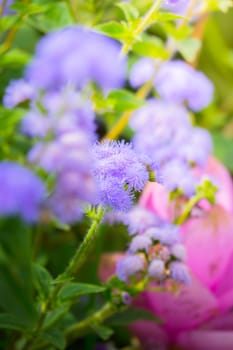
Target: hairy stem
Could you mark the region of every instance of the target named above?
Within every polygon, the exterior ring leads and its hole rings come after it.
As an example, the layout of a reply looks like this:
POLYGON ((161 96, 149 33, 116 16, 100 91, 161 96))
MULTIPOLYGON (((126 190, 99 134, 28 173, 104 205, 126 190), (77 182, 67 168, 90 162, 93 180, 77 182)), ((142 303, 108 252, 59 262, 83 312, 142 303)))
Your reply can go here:
POLYGON ((152 19, 155 14, 159 9, 163 1, 164 0, 157 0, 152 6, 142 19, 138 26, 134 31, 134 35, 133 39, 125 43, 122 47, 122 52, 121 50, 122 55, 126 55, 131 48, 134 38, 137 38, 151 23, 152 19))
POLYGON ((80 322, 73 325, 67 329, 65 334, 67 339, 67 343, 71 343, 75 340, 87 334, 92 330, 91 326, 94 324, 98 324, 102 323, 108 318, 114 314, 117 310, 116 306, 113 304, 108 302, 99 310, 87 318, 80 322))
POLYGON ((104 214, 104 210, 100 205, 96 212, 93 216, 93 220, 91 225, 82 243, 77 250, 64 272, 55 279, 55 286, 52 290, 48 298, 46 303, 43 308, 39 317, 37 325, 31 337, 28 341, 23 348, 23 350, 32 350, 36 344, 38 337, 40 333, 43 328, 44 322, 48 312, 52 309, 52 306, 55 302, 58 294, 61 289, 70 279, 74 278, 77 272, 82 266, 88 257, 92 248, 94 243, 97 236, 97 231, 99 227, 104 214))

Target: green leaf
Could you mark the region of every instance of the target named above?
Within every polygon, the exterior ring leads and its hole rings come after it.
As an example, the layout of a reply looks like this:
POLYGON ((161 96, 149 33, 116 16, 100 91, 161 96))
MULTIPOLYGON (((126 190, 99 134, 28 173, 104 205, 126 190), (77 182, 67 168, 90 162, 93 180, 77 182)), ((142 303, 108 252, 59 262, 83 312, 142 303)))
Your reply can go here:
POLYGON ((46 11, 48 8, 48 4, 44 3, 45 4, 38 4, 30 2, 22 5, 22 1, 14 1, 14 2, 11 6, 11 8, 17 11, 21 16, 37 14, 46 11))
POLYGON ((112 329, 102 325, 96 323, 92 323, 90 326, 101 339, 106 340, 110 338, 113 333, 113 330, 112 329))
POLYGON ((96 29, 97 30, 111 37, 119 40, 123 40, 129 37, 129 30, 126 23, 124 22, 119 23, 117 22, 111 21, 97 26, 96 29))
POLYGON ((2 107, 0 107, 0 126, 1 124, 0 133, 1 136, 5 136, 7 132, 13 130, 18 123, 20 122, 23 117, 26 111, 20 108, 15 108, 12 110, 7 109, 2 107))
POLYGON ((140 99, 137 97, 132 93, 126 90, 122 89, 123 90, 112 90, 108 96, 107 97, 107 102, 112 104, 112 108, 117 112, 121 112, 129 110, 133 110, 138 108, 145 104, 144 100, 140 99))
POLYGON ((67 3, 65 2, 58 2, 55 4, 48 4, 47 8, 45 12, 32 18, 32 17, 28 18, 27 22, 32 25, 32 26, 45 33, 49 32, 55 29, 62 28, 66 26, 72 25, 75 23, 73 17, 72 17, 67 3))
POLYGON ((12 27, 16 22, 19 18, 19 16, 14 16, 10 15, 8 16, 4 16, 0 18, 0 30, 1 32, 4 31, 11 29, 12 27))
POLYGON ((7 313, 13 315, 18 319, 22 319, 25 325, 33 327, 37 317, 36 309, 33 298, 33 279, 31 261, 31 241, 30 232, 27 226, 17 218, 0 219, 0 242, 1 248, 0 271, 0 307, 7 313))
POLYGON ((43 333, 43 339, 44 339, 55 347, 60 350, 62 350, 66 348, 66 343, 64 335, 62 331, 57 328, 53 328, 43 333))
POLYGON ((139 13, 138 9, 133 6, 132 4, 125 2, 120 2, 122 3, 118 3, 117 5, 123 12, 127 21, 127 22, 131 22, 130 21, 138 18, 139 17, 139 13))
POLYGON ((162 40, 158 39, 158 38, 146 35, 143 35, 141 40, 136 42, 133 46, 132 50, 136 53, 143 56, 147 56, 153 58, 160 58, 164 60, 168 58, 169 57, 169 53, 168 52, 165 48, 163 43, 162 40))
POLYGON ((179 50, 182 55, 186 61, 192 62, 195 58, 197 54, 201 47, 201 41, 197 39, 189 38, 188 38, 178 42, 178 44, 179 50))
POLYGON ((219 160, 223 162, 223 163, 229 170, 233 172, 233 139, 224 137, 222 134, 218 133, 215 133, 211 136, 213 136, 214 146, 214 153, 219 160))
POLYGON ((20 49, 13 49, 11 50, 0 57, 0 65, 4 67, 5 66, 9 66, 14 65, 12 66, 19 65, 25 65, 30 61, 31 57, 31 55, 24 51, 20 49))
POLYGON ((53 281, 52 277, 48 271, 45 268, 38 264, 34 264, 33 266, 33 270, 35 275, 35 279, 36 287, 42 299, 46 299, 48 297, 51 287, 52 281, 53 281))
POLYGON ((54 310, 50 311, 47 315, 45 321, 43 329, 48 329, 52 327, 54 325, 67 313, 69 309, 69 305, 65 304, 62 305, 54 310))
POLYGON ((19 319, 13 315, 11 314, 6 313, 2 313, 1 315, 0 313, 0 329, 8 329, 21 331, 25 331, 25 327, 29 326, 27 324, 26 326, 21 317, 19 319))
POLYGON ((138 320, 147 320, 159 323, 162 321, 156 316, 148 311, 132 308, 127 308, 129 309, 120 312, 114 315, 110 318, 108 320, 108 324, 112 326, 124 326, 129 324, 138 320))
POLYGON ((64 301, 76 298, 82 295, 99 293, 104 292, 106 288, 102 286, 93 285, 89 284, 81 283, 71 283, 63 287, 59 293, 58 298, 59 296, 60 300, 64 301))
POLYGON ((169 12, 160 12, 156 14, 157 21, 161 22, 168 21, 172 21, 180 19, 185 19, 185 17, 184 16, 169 12))

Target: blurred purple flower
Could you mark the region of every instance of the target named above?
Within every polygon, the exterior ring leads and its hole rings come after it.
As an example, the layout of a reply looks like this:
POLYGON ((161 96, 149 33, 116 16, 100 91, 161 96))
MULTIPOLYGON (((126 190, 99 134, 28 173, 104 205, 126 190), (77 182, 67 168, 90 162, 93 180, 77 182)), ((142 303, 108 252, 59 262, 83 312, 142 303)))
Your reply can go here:
POLYGON ((24 80, 20 78, 20 80, 12 80, 6 89, 5 94, 3 100, 3 105, 7 108, 13 108, 17 105, 33 98, 35 94, 35 90, 34 87, 24 80))
POLYGON ((43 89, 49 89, 56 90, 67 84, 71 84, 76 87, 81 88, 88 83, 93 81, 105 90, 112 88, 117 88, 121 87, 124 81, 126 67, 124 59, 120 57, 120 45, 114 40, 90 30, 86 28, 78 27, 74 26, 53 32, 44 37, 38 44, 35 57, 27 69, 26 74, 27 79, 35 85, 43 89))
POLYGON ((160 68, 157 74, 155 82, 155 86, 157 90, 161 97, 170 102, 177 103, 187 103, 190 108, 195 111, 198 111, 208 106, 213 98, 213 86, 211 82, 202 72, 196 71, 193 68, 183 61, 175 60, 177 61, 169 61, 164 63, 160 68))
POLYGON ((1 185, 0 196, 0 215, 3 216, 19 215, 25 220, 31 222, 35 221, 39 219, 39 212, 40 206, 45 199, 45 188, 43 182, 33 173, 28 169, 18 164, 11 162, 4 161, 0 163, 0 181, 1 185))
POLYGON ((129 255, 119 260, 117 264, 117 274, 120 280, 127 281, 128 278, 138 272, 143 270, 144 268, 144 259, 139 255, 129 255))
POLYGON ((162 8, 164 8, 166 10, 175 12, 179 13, 183 13, 186 8, 188 3, 189 3, 189 0, 164 0, 163 3, 162 8))

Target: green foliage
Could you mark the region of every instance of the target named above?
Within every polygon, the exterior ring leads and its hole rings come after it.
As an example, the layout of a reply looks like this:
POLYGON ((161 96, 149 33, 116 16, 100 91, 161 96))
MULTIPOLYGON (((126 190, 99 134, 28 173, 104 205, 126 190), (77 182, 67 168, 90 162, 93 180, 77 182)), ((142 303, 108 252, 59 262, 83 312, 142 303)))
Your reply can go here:
POLYGON ((70 283, 69 285, 65 285, 61 290, 58 295, 58 297, 61 301, 65 301, 77 298, 81 296, 82 295, 99 293, 103 292, 106 288, 105 287, 88 284, 82 283, 70 283))
POLYGON ((104 326, 98 324, 93 322, 94 323, 90 324, 91 327, 94 331, 101 339, 106 340, 110 338, 113 333, 113 330, 111 328, 104 326))
POLYGON ((0 220, 0 242, 1 246, 0 255, 0 306, 8 315, 5 314, 1 317, 8 317, 8 322, 9 322, 21 325, 23 324, 25 328, 31 328, 36 320, 37 314, 33 300, 33 279, 31 257, 30 233, 28 229, 18 218, 13 219, 0 220))
MULTIPOLYGON (((127 292, 133 297, 142 291, 141 285, 129 286, 115 276, 103 285, 99 282, 98 269, 102 254, 123 250, 128 242, 124 226, 102 226, 100 239, 95 246, 95 250, 81 270, 76 274, 66 276, 63 272, 85 236, 87 229, 87 220, 71 227, 56 221, 47 226, 46 212, 44 222, 41 228, 42 233, 38 240, 34 236, 38 228, 27 225, 16 218, 0 218, 0 325, 2 341, 0 345, 1 350, 9 347, 22 350, 25 344, 39 350, 68 349, 70 339, 66 335, 68 329, 77 326, 77 339, 90 332, 95 333, 94 339, 108 340, 119 325, 125 327, 136 320, 147 320, 160 324, 161 320, 152 313, 123 305, 122 292, 127 292), (93 310, 101 310, 105 302, 115 304, 114 316, 102 317, 99 311, 93 314, 99 316, 92 318, 93 310), (88 319, 92 321, 80 331, 79 326, 88 319)), ((209 14, 204 33, 198 32, 195 23, 189 23, 188 17, 160 10, 152 13, 148 21, 144 24, 145 16, 155 1, 149 0, 134 0, 130 2, 103 0, 17 0, 11 7, 14 12, 10 15, 5 15, 0 18, 0 70, 1 74, 0 91, 1 98, 9 81, 19 78, 33 56, 38 40, 45 34, 64 27, 83 24, 122 43, 122 54, 128 54, 130 63, 144 56, 153 59, 156 66, 173 57, 181 58, 189 62, 197 62, 199 68, 205 72, 215 82, 215 100, 212 106, 193 117, 195 123, 207 127, 213 134, 215 155, 233 172, 233 133, 232 129, 233 103, 233 10, 226 14, 209 14)), ((149 91, 141 98, 127 84, 125 88, 102 93, 96 87, 90 86, 87 91, 95 107, 99 120, 103 121, 108 131, 123 116, 143 106, 146 98, 156 94, 154 90, 149 91)), ((20 122, 27 112, 26 103, 10 110, 0 106, 0 159, 11 159, 27 165, 26 154, 29 144, 34 142, 19 133, 20 122)), ((216 187, 206 178, 197 189, 197 199, 206 198, 213 204, 215 200, 216 187)), ((205 6, 208 11, 226 11, 233 3, 228 0, 205 0, 205 6)), ((127 126, 121 135, 130 139, 132 132, 127 126)), ((40 172, 41 177, 48 183, 53 183, 53 179, 40 172)), ((178 191, 171 194, 172 201, 179 198, 182 192, 178 191)), ((183 215, 187 219, 190 209, 183 215)))

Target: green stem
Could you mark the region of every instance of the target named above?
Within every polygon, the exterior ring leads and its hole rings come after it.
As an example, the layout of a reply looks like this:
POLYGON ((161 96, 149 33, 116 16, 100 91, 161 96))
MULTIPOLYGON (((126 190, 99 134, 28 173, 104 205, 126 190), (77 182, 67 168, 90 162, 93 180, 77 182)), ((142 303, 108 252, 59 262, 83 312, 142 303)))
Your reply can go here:
POLYGON ((70 277, 74 277, 85 261, 89 255, 90 251, 92 248, 97 236, 97 230, 102 220, 104 213, 104 209, 100 206, 99 206, 91 226, 88 231, 82 243, 71 260, 68 266, 62 275, 70 277))
POLYGON ((32 350, 37 341, 38 337, 40 333, 43 328, 44 322, 48 312, 51 310, 52 306, 55 302, 58 294, 62 287, 75 276, 77 272, 81 267, 88 257, 95 241, 97 234, 98 229, 104 214, 104 210, 100 205, 93 217, 93 221, 82 243, 71 260, 64 272, 55 279, 55 286, 51 292, 45 305, 39 317, 36 329, 34 331, 31 337, 25 345, 22 350, 32 350))
POLYGON ((175 219, 175 224, 178 225, 182 225, 188 218, 192 210, 197 203, 202 199, 203 199, 203 196, 199 194, 197 194, 189 200, 186 204, 184 209, 178 218, 175 219))
POLYGON ((67 343, 71 343, 75 340, 91 332, 91 325, 94 324, 98 324, 102 323, 108 318, 114 314, 117 310, 116 306, 114 304, 110 303, 106 303, 102 308, 84 320, 80 322, 73 325, 67 329, 65 334, 67 339, 67 343))
POLYGON ((152 6, 142 19, 138 26, 134 31, 133 33, 134 35, 132 39, 125 43, 124 44, 121 51, 122 55, 126 55, 130 49, 133 43, 135 37, 136 38, 138 36, 150 25, 155 14, 160 8, 161 4, 162 4, 163 0, 157 0, 152 6))

